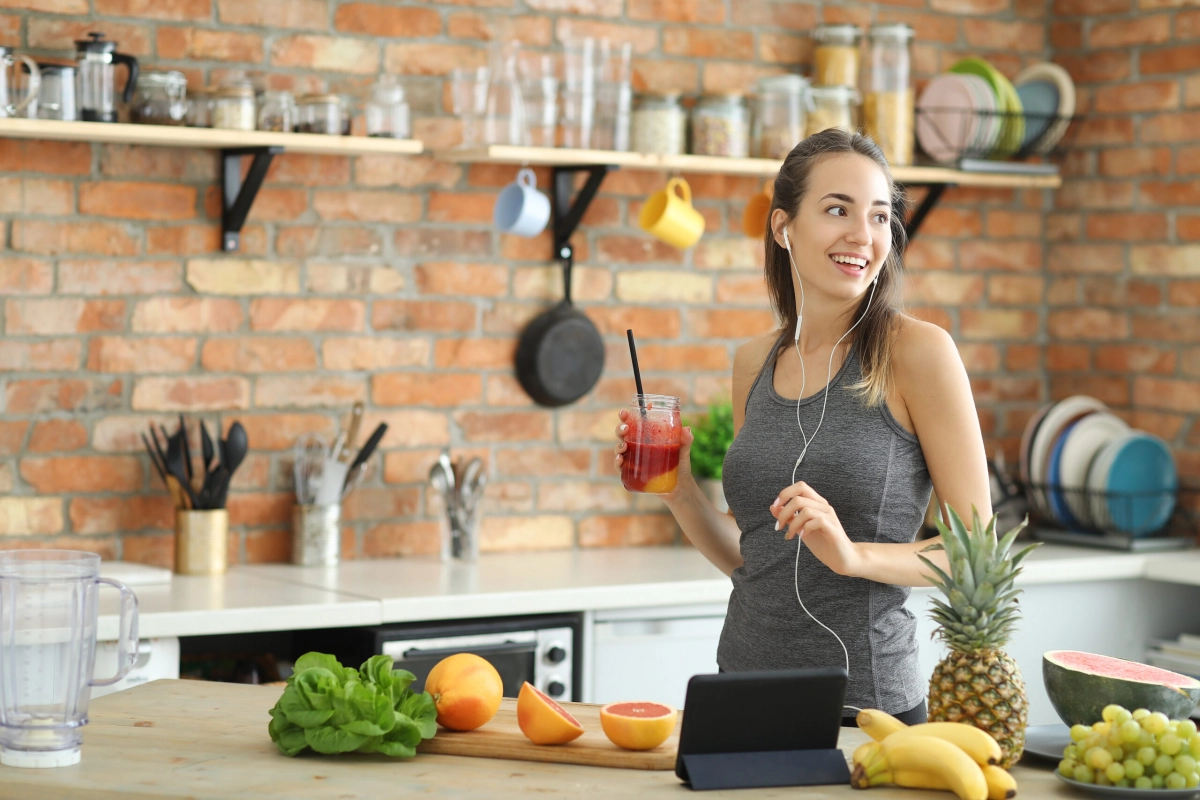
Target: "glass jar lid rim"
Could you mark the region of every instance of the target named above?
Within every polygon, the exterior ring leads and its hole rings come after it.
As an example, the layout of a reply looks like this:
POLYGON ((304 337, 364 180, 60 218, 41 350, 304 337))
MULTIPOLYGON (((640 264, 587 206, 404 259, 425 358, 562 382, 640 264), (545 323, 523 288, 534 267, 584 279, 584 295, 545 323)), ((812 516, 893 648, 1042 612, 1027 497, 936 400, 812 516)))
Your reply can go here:
POLYGON ((632 403, 639 404, 639 399, 643 402, 648 402, 652 401, 656 403, 679 405, 680 401, 680 397, 655 394, 634 394, 632 403))
POLYGON ((872 25, 868 33, 869 37, 876 38, 912 38, 914 35, 914 29, 906 23, 885 23, 881 24, 872 25))
POLYGON ((819 36, 823 34, 844 35, 861 35, 862 31, 861 27, 852 23, 824 23, 816 26, 814 30, 814 36, 819 36))
POLYGON ((809 84, 809 80, 800 75, 792 74, 786 74, 782 75, 772 75, 760 77, 757 82, 758 91, 777 89, 788 89, 798 91, 803 91, 809 84))

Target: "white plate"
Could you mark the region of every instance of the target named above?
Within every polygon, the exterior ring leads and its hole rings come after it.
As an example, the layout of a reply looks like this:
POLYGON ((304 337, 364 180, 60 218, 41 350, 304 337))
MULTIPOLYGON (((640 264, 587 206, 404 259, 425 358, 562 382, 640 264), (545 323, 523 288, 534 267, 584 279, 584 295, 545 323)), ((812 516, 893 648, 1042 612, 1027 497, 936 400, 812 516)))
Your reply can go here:
POLYGON ((945 73, 937 76, 930 81, 922 92, 917 105, 921 113, 916 116, 916 137, 922 148, 931 158, 941 163, 950 163, 962 156, 964 152, 973 146, 975 97, 962 76, 945 73))
POLYGON ((1064 490, 1062 494, 1071 515, 1079 522, 1085 524, 1090 522, 1090 505, 1083 491, 1087 487, 1088 469, 1094 457, 1107 442, 1120 435, 1129 431, 1129 427, 1122 419, 1108 412, 1097 412, 1082 419, 1074 426, 1064 444, 1060 458, 1059 481, 1064 490))
POLYGON ((1109 472, 1117 454, 1128 438, 1138 435, 1136 431, 1130 430, 1112 438, 1099 450, 1089 466, 1086 483, 1090 493, 1089 499, 1092 522, 1097 527, 1111 527, 1112 521, 1109 514, 1107 493, 1109 472))
MULTIPOLYGON (((1058 402, 1047 414, 1034 438, 1030 459, 1030 474, 1033 484, 1043 484, 1047 478, 1048 459, 1055 441, 1063 428, 1071 422, 1093 412, 1107 410, 1106 406, 1096 398, 1083 395, 1075 395, 1058 402)), ((1035 491, 1035 501, 1043 513, 1049 517, 1054 517, 1043 491, 1035 491)))
POLYGON ((1019 474, 1022 481, 1026 486, 1030 483, 1031 478, 1029 470, 1030 450, 1034 436, 1039 429, 1046 415, 1054 404, 1050 402, 1038 409, 1026 424, 1022 437, 1019 454, 1019 474))
MULTIPOLYGON (((1069 117, 1074 114, 1076 106, 1076 89, 1068 72, 1060 65, 1048 62, 1042 62, 1030 66, 1021 72, 1014 81, 1015 85, 1037 80, 1050 80, 1059 90, 1059 106, 1056 113, 1060 116, 1069 117)), ((1037 151, 1043 154, 1049 152, 1061 139, 1070 124, 1070 119, 1057 121, 1050 129, 1037 151)))

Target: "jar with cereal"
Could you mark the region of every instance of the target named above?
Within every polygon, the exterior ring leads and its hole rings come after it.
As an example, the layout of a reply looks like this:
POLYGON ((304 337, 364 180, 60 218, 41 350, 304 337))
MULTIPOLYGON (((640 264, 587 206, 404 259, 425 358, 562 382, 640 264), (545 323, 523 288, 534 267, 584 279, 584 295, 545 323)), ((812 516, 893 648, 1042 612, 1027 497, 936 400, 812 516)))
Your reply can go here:
POLYGON ((749 155, 749 124, 747 107, 741 94, 729 93, 725 94, 710 94, 702 96, 692 110, 691 135, 691 153, 698 155, 745 157, 749 155))
POLYGON ((752 154, 756 157, 781 160, 805 137, 809 86, 807 80, 801 76, 788 74, 762 77, 757 84, 752 131, 752 154))
POLYGON ((632 149, 636 152, 669 155, 685 154, 686 148, 687 115, 680 103, 680 95, 676 93, 647 93, 638 95, 632 115, 632 149))
POLYGON ((249 81, 235 79, 228 82, 218 89, 215 96, 212 115, 212 127, 247 131, 256 130, 256 104, 254 88, 249 81))
POLYGON ((855 108, 858 102, 858 92, 851 87, 835 86, 821 87, 815 86, 810 89, 812 104, 807 118, 806 135, 810 136, 829 128, 838 128, 851 132, 856 132, 855 108))
POLYGON ((840 86, 855 87, 858 83, 861 30, 858 26, 851 24, 823 24, 817 26, 813 33, 814 45, 814 84, 818 86, 840 86))
POLYGON ((869 42, 865 93, 863 103, 863 128, 879 145, 888 161, 894 165, 909 165, 913 159, 913 134, 914 126, 913 93, 910 82, 910 44, 914 30, 906 24, 885 24, 872 26, 868 35, 869 42))

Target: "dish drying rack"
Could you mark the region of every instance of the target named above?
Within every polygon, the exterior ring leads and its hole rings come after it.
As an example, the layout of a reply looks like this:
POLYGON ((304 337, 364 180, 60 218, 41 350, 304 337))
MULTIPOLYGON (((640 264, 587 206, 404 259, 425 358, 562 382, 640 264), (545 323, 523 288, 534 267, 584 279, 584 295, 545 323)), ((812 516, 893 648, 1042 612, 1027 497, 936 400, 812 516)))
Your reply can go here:
POLYGON ((916 107, 914 122, 923 121, 940 141, 941 146, 957 153, 954 163, 964 171, 1000 171, 1031 174, 1056 173, 1066 151, 1078 132, 1081 114, 1067 115, 1031 112, 992 111, 945 107, 916 107), (1020 118, 1025 128, 1044 126, 1043 132, 1029 142, 1007 143, 1002 135, 988 149, 972 145, 956 146, 938 122, 937 117, 948 115, 978 117, 987 120, 998 119, 1000 131, 1012 130, 1009 120, 1020 118), (1039 154, 1043 162, 1019 162, 1015 161, 1039 154), (1047 146, 1054 134, 1060 134, 1052 146, 1047 146))

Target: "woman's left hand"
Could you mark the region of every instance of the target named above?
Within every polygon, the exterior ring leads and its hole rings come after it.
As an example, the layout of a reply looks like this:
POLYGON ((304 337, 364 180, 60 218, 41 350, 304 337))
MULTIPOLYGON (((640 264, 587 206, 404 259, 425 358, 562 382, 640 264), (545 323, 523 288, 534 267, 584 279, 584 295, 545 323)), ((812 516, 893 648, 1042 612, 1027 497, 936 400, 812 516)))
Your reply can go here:
POLYGON ((790 540, 799 535, 817 558, 837 574, 844 575, 854 575, 860 558, 859 546, 849 539, 831 505, 805 482, 799 482, 784 489, 770 507, 770 511, 777 520, 776 530, 786 530, 785 539, 790 540))

